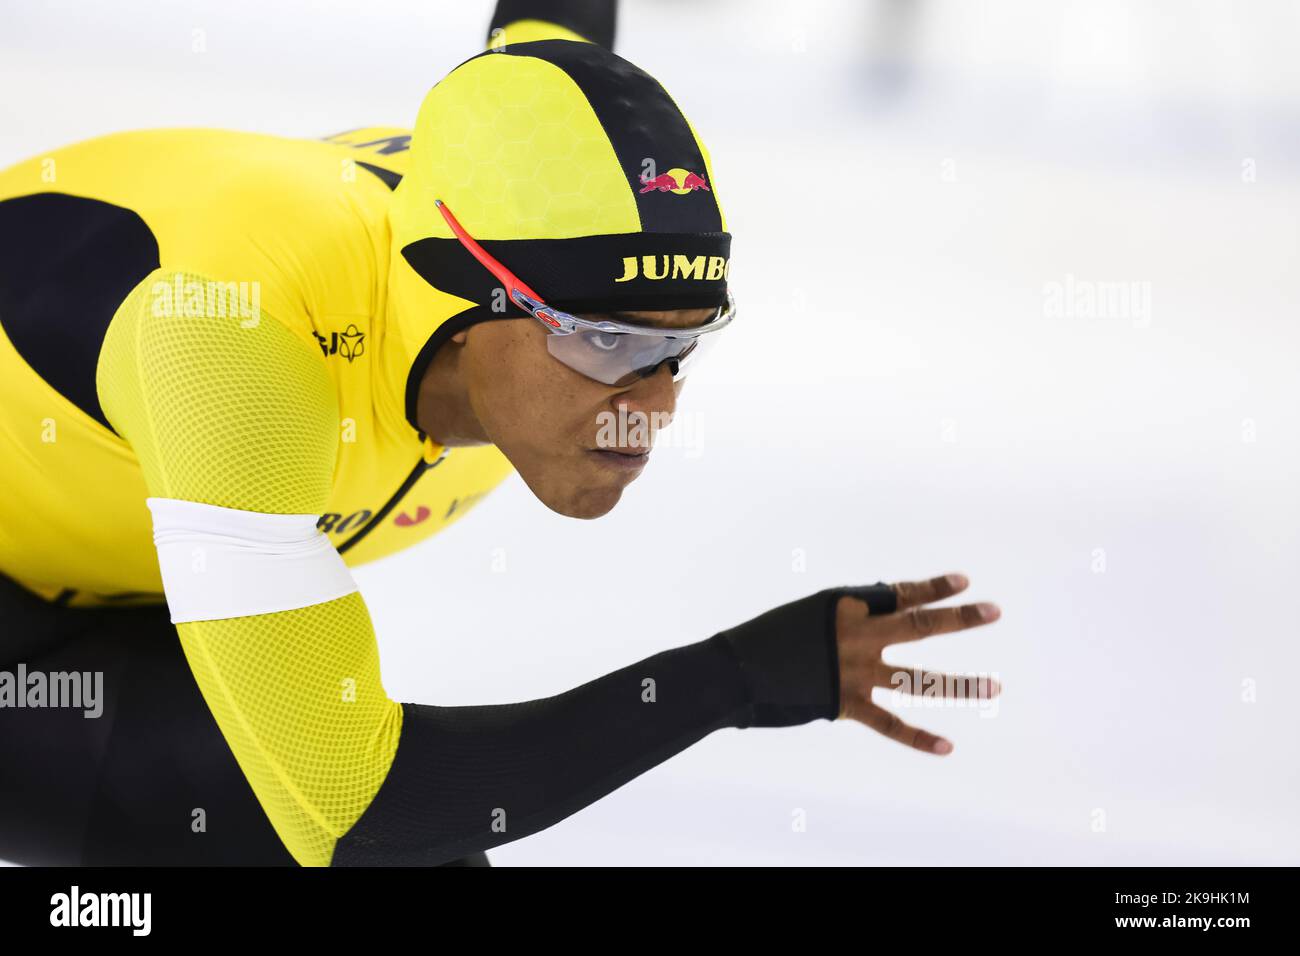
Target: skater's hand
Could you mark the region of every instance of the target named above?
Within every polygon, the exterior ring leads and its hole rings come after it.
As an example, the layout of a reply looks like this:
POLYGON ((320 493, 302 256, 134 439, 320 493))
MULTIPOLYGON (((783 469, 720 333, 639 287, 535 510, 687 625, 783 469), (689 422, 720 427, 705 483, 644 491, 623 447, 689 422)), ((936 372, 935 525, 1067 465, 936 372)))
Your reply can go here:
POLYGON ((936 608, 924 606, 964 591, 970 582, 961 574, 951 574, 919 582, 900 582, 891 585, 897 600, 897 609, 892 613, 872 616, 865 601, 849 595, 839 597, 836 609, 836 635, 840 664, 840 717, 856 720, 887 737, 923 751, 944 756, 953 750, 951 742, 903 722, 899 717, 871 701, 872 687, 897 688, 914 695, 932 695, 942 687, 941 696, 954 699, 971 698, 987 699, 999 695, 1001 686, 993 679, 966 677, 888 664, 882 659, 886 646, 977 627, 998 620, 1001 612, 995 604, 982 603, 936 608))

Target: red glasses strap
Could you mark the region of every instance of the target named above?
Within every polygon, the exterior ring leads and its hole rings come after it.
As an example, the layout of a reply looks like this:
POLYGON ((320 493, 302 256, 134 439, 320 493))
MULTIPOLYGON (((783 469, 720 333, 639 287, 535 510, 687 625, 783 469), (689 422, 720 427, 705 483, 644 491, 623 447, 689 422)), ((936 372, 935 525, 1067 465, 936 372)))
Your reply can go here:
POLYGON ((464 230, 444 202, 435 198, 435 204, 455 235, 468 251, 500 281, 505 285, 508 293, 513 290, 517 290, 539 302, 543 302, 541 297, 483 249, 476 240, 464 230))

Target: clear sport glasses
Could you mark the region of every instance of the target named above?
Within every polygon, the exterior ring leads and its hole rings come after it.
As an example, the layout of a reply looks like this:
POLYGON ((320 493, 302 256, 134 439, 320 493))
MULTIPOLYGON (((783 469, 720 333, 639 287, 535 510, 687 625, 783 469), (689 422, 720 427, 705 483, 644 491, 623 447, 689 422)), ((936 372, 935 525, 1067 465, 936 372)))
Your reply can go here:
POLYGON ((458 239, 472 255, 500 281, 514 304, 540 322, 548 330, 547 347, 551 355, 574 371, 610 386, 622 387, 656 373, 661 365, 668 362, 674 381, 680 380, 715 340, 713 334, 727 326, 735 316, 734 297, 728 292, 727 301, 706 323, 688 328, 664 328, 610 320, 590 320, 551 308, 536 293, 481 247, 461 226, 444 202, 435 199, 436 205, 458 239))

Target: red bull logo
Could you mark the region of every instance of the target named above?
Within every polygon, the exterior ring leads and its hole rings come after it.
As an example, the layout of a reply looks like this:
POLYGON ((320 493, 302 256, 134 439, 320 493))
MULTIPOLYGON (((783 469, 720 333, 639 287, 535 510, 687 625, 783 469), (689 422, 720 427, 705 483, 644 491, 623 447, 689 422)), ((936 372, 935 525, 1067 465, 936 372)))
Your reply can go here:
POLYGON ((651 178, 643 174, 640 178, 641 187, 639 193, 643 194, 654 191, 675 193, 680 195, 691 193, 700 189, 711 191, 705 179, 696 173, 680 168, 674 168, 651 178))

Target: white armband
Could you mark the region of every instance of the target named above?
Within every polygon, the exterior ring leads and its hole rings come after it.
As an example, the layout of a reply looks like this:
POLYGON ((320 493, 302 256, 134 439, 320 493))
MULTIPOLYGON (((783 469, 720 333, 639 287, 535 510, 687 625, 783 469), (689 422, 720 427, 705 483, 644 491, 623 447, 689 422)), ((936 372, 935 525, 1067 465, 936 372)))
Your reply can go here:
POLYGON ((358 590, 348 568, 328 538, 315 527, 319 516, 259 513, 170 498, 146 498, 153 516, 154 538, 172 623, 227 619, 297 609, 333 600, 358 590))

